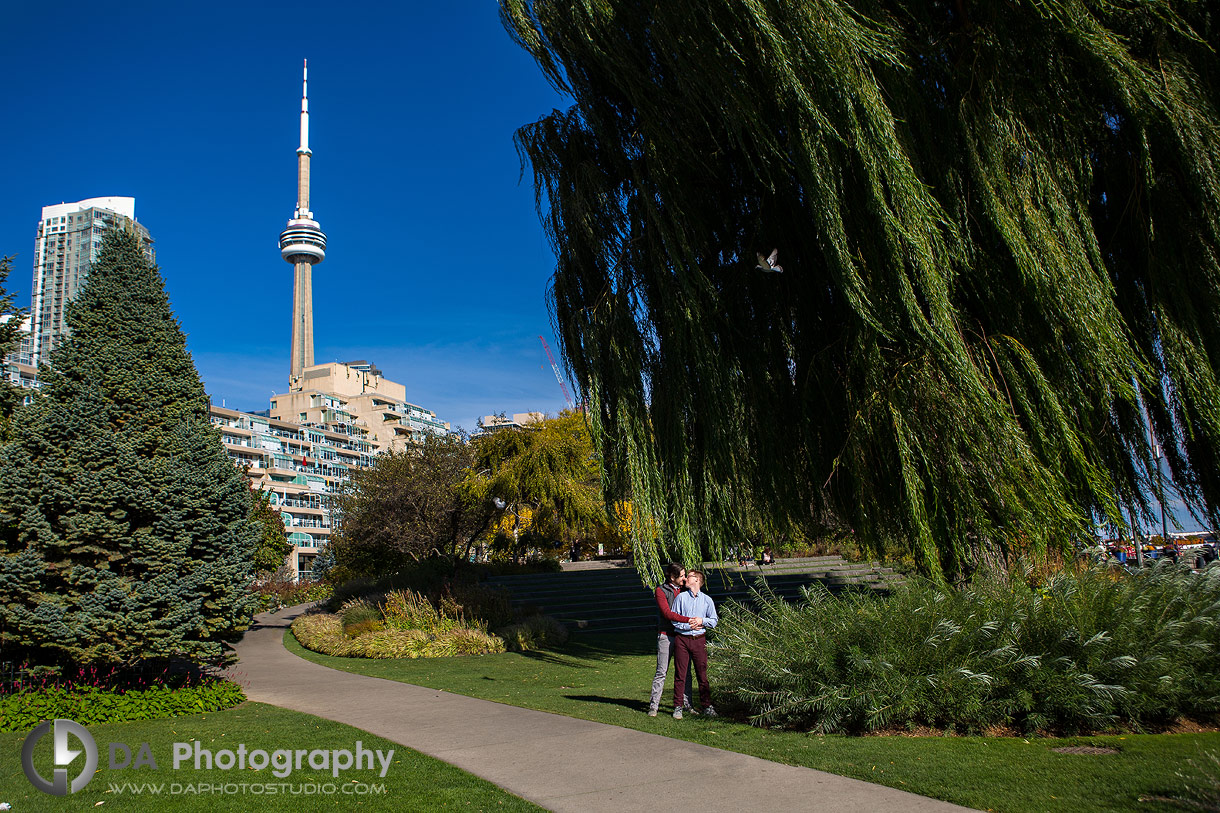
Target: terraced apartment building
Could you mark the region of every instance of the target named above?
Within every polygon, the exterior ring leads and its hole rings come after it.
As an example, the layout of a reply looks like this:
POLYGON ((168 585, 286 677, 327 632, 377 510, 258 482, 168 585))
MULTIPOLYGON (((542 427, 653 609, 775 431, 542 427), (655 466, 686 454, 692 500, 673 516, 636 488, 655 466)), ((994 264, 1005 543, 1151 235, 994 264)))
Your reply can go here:
POLYGON ((333 533, 332 501, 353 470, 372 466, 375 455, 422 442, 428 434, 444 435, 451 427, 433 412, 405 401, 406 386, 385 378, 374 364, 364 361, 308 366, 287 393, 272 396, 269 411, 249 413, 212 405, 210 421, 220 429, 224 446, 234 463, 244 469, 254 488, 270 493, 273 507, 281 512, 293 551, 286 562, 297 578, 310 578, 314 559, 333 533))
POLYGON ((406 385, 387 379, 372 361, 358 360, 309 366, 290 384, 289 391, 272 396, 270 415, 281 420, 297 422, 306 425, 329 424, 335 416, 352 421, 366 430, 368 439, 378 452, 405 449, 408 445, 422 443, 427 434, 443 435, 450 431, 450 424, 437 418, 435 412, 406 401, 406 385))
POLYGON ((302 424, 274 418, 267 414, 247 413, 212 405, 210 412, 211 422, 220 429, 222 441, 231 459, 243 469, 254 487, 270 493, 272 505, 281 513, 292 550, 286 563, 296 578, 310 578, 313 561, 332 533, 332 500, 353 469, 372 465, 374 448, 367 431, 338 405, 329 406, 325 422, 302 424))

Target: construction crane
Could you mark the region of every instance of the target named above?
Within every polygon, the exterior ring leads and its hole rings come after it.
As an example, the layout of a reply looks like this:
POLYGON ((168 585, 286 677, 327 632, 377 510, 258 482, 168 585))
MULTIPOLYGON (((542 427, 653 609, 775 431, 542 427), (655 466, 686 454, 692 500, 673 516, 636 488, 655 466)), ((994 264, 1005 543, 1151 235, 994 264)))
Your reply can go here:
POLYGON ((546 355, 562 391, 566 402, 569 409, 575 409, 575 404, 565 383, 548 344, 543 336, 539 335, 539 338, 544 348, 546 355))

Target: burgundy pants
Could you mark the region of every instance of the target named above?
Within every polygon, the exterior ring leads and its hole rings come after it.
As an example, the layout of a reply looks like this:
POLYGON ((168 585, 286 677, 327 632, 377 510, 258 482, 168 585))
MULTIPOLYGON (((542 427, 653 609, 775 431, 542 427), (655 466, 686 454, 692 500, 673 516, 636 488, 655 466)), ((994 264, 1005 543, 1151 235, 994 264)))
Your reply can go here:
POLYGON ((689 636, 677 634, 674 636, 675 648, 675 675, 674 706, 679 709, 683 707, 683 697, 688 671, 692 663, 698 683, 700 705, 703 710, 711 706, 710 687, 707 677, 707 652, 705 635, 689 636))

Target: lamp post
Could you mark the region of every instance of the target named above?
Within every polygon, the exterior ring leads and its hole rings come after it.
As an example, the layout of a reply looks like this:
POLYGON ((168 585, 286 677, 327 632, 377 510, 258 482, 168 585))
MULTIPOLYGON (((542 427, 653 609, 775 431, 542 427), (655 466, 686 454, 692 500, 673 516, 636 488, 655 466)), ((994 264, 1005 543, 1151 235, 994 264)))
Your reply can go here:
POLYGON ((1153 454, 1157 465, 1158 481, 1158 499, 1160 506, 1162 533, 1162 546, 1169 544, 1167 529, 1162 463, 1163 451, 1161 446, 1153 434, 1150 424, 1149 431, 1153 454))
POLYGON ((518 555, 518 537, 521 518, 519 514, 514 510, 508 507, 508 503, 503 499, 499 497, 494 497, 492 501, 494 506, 499 510, 511 513, 515 518, 513 530, 514 540, 514 546, 513 551, 515 562, 518 555))

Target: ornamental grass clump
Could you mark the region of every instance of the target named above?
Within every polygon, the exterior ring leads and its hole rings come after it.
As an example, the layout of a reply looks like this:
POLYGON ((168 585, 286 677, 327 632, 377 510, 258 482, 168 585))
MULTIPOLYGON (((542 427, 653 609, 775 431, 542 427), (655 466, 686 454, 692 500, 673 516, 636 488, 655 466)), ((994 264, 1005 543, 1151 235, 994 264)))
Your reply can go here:
POLYGON ((292 626, 295 637, 307 649, 338 657, 393 658, 441 657, 505 652, 505 641, 488 633, 484 622, 451 617, 437 608, 423 596, 410 590, 396 590, 379 597, 368 597, 346 601, 338 614, 309 614, 297 618, 292 626))
POLYGON ((345 603, 341 609, 339 615, 344 626, 347 627, 370 621, 382 621, 382 611, 378 605, 363 599, 356 599, 345 603))
POLYGON ((456 614, 452 616, 439 609, 421 594, 408 590, 400 590, 387 593, 381 604, 387 628, 396 629, 418 629, 434 634, 444 634, 456 629, 475 628, 486 631, 485 623, 475 620, 467 620, 456 614))
POLYGON ((1037 580, 1029 567, 1006 582, 979 580, 965 590, 916 579, 887 597, 858 594, 834 596, 821 586, 806 589, 803 603, 794 604, 756 592, 756 609, 735 605, 725 610, 717 634, 712 679, 724 692, 718 705, 734 706, 756 725, 849 733, 927 726, 964 733, 1001 729, 1068 734, 1165 726, 1183 718, 1214 723, 1220 712, 1220 566, 1195 574, 1187 567, 1163 563, 1137 575, 1098 565, 1078 565, 1037 580))

